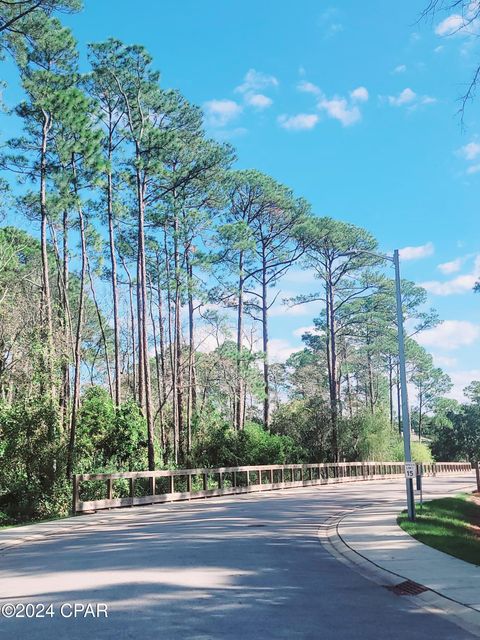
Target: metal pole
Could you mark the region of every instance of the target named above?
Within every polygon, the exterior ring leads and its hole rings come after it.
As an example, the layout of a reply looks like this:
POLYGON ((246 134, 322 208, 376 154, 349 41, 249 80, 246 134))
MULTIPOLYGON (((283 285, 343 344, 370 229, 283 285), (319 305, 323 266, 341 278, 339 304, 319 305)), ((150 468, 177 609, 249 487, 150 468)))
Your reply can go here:
MULTIPOLYGON (((399 250, 394 250, 393 260, 395 269, 396 306, 398 337, 399 362, 402 406, 402 421, 405 462, 411 462, 410 429, 410 420, 408 403, 406 370, 404 336, 400 273, 399 256, 399 250)), ((412 478, 406 478, 406 484, 408 515, 410 521, 415 521, 415 508, 413 482, 412 478)))

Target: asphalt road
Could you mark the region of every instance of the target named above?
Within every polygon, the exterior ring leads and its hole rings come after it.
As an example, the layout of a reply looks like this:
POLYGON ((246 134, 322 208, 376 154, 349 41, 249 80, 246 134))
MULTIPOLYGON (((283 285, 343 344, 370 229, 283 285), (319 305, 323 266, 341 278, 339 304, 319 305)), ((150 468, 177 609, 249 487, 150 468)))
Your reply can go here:
MULTIPOLYGON (((318 528, 329 517, 345 508, 398 498, 404 491, 403 479, 306 488, 112 511, 89 518, 90 526, 26 543, 0 553, 0 609, 4 606, 4 615, 0 617, 0 638, 35 640, 99 640, 108 639, 211 640, 344 639, 461 640, 475 637, 440 616, 426 612, 367 579, 333 558, 319 541, 318 528), (39 615, 44 604, 43 617, 7 618, 10 603, 17 604, 16 614, 39 615), (104 617, 104 607, 96 605, 107 605, 108 617, 104 617), (83 609, 90 602, 93 608, 83 609)), ((433 478, 425 481, 425 496, 463 488, 472 478, 433 478)))

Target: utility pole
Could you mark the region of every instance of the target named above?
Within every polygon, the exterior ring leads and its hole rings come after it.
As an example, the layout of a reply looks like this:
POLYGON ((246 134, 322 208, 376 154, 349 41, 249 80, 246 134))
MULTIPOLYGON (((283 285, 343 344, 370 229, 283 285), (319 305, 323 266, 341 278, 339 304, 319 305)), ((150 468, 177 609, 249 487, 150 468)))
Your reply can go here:
MULTIPOLYGON (((406 369, 404 335, 400 271, 399 256, 399 252, 396 248, 393 255, 393 260, 395 271, 396 307, 397 320, 398 342, 401 395, 402 409, 402 423, 404 450, 405 463, 411 462, 410 427, 410 419, 408 402, 406 369)), ((406 486, 408 517, 410 521, 415 521, 415 508, 413 478, 406 477, 406 486)))

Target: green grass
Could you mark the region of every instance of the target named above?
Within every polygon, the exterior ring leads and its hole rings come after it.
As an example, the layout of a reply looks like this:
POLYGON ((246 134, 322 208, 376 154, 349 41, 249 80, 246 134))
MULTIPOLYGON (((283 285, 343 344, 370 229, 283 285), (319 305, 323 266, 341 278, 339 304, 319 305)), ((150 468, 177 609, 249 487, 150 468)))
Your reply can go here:
POLYGON ((469 496, 465 494, 459 494, 453 497, 432 500, 423 504, 423 509, 417 504, 417 518, 415 522, 409 522, 406 512, 402 512, 397 520, 399 525, 409 534, 421 542, 448 554, 473 564, 480 565, 480 537, 474 533, 470 525, 475 524, 480 527, 480 506, 469 500, 469 496))

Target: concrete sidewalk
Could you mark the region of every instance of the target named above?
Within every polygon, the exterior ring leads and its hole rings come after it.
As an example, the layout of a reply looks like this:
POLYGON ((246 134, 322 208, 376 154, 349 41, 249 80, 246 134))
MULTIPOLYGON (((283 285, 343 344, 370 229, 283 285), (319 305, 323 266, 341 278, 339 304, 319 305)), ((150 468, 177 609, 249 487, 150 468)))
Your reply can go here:
POLYGON ((331 519, 323 536, 327 537, 335 556, 355 565, 359 571, 384 586, 395 586, 406 580, 412 581, 426 588, 426 592, 413 596, 407 596, 423 606, 454 617, 457 624, 480 636, 480 566, 476 566, 441 552, 417 541, 401 529, 397 524, 396 519, 399 513, 405 506, 403 502, 392 503, 373 506, 348 512, 331 519))

